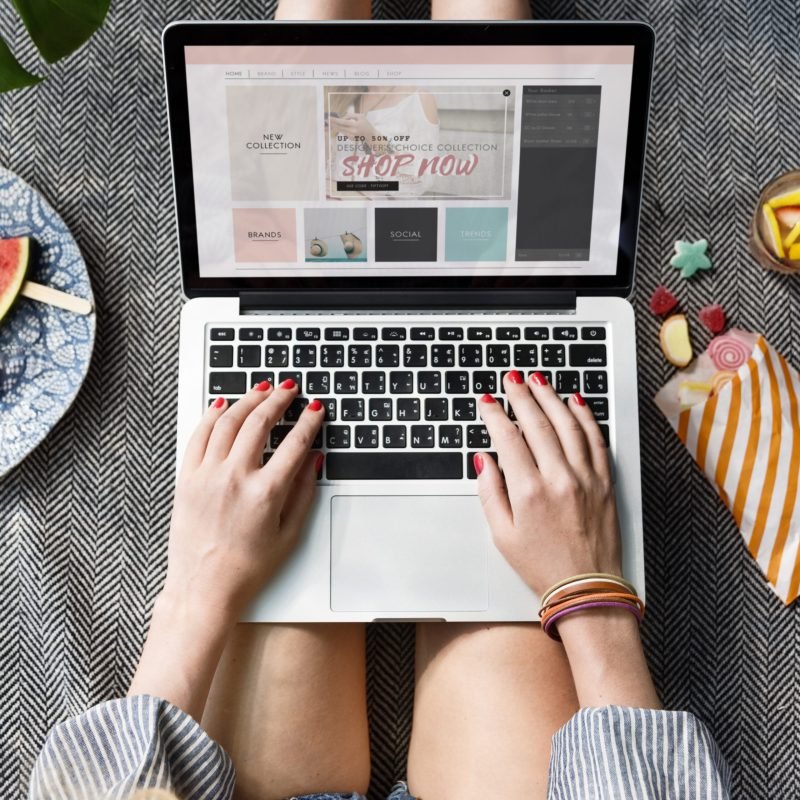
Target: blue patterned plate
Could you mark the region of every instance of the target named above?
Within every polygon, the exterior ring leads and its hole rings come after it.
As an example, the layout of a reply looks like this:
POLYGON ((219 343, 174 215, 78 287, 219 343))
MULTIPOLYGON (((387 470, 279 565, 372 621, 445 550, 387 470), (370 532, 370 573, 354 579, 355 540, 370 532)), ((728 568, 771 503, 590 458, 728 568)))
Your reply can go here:
MULTIPOLYGON (((88 371, 94 342, 96 318, 94 313, 83 316, 19 296, 12 309, 0 324, 0 477, 14 467, 43 440, 73 402, 88 371)), ((0 238, 31 236, 38 245, 28 275, 34 281, 92 300, 92 293, 87 269, 76 243, 61 218, 35 190, 7 169, 0 167, 0 238)))

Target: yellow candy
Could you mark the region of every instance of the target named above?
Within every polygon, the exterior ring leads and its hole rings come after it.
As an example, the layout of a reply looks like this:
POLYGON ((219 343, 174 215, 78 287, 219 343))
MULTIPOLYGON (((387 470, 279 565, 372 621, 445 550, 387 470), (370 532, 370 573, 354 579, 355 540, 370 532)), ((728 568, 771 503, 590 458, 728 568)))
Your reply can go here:
POLYGON ((772 198, 768 201, 768 205, 773 209, 785 206, 800 204, 800 190, 789 192, 772 198))
POLYGON ((709 383, 694 381, 682 381, 679 385, 679 402, 682 408, 688 408, 706 400, 711 393, 712 387, 709 383))
POLYGON ((777 257, 781 259, 785 257, 785 252, 782 241, 779 224, 772 207, 768 204, 764 204, 763 211, 768 230, 770 234, 770 238, 773 252, 777 257))
POLYGON ((800 237, 800 222, 794 225, 794 226, 786 237, 783 242, 785 248, 790 248, 800 237))
POLYGON ((789 259, 795 261, 800 260, 800 243, 794 244, 790 247, 789 252, 789 259))
POLYGON ((669 362, 678 367, 685 367, 692 359, 693 355, 686 317, 682 314, 675 314, 666 319, 662 325, 660 332, 660 341, 663 353, 669 362))

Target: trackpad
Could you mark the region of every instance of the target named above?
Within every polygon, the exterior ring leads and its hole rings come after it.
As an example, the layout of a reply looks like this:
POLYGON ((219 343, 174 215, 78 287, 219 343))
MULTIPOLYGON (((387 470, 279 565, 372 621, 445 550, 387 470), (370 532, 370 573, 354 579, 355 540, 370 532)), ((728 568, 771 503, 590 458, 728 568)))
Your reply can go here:
POLYGON ((488 606, 488 579, 487 566, 489 535, 478 498, 474 496, 335 496, 331 501, 331 608, 335 611, 384 611, 417 612, 485 610, 488 606))

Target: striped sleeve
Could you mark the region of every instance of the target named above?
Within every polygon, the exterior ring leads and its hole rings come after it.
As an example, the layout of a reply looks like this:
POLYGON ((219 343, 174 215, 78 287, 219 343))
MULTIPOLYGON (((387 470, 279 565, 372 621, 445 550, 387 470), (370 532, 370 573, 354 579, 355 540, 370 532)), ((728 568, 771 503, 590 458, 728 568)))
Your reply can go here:
POLYGON ((553 800, 645 800, 668 797, 675 800, 727 800, 730 795, 730 771, 706 726, 690 713, 610 706, 602 708, 583 708, 553 736, 548 799, 553 800))
POLYGON ((55 726, 50 732, 34 765, 29 788, 28 800, 70 800, 84 797, 99 800, 122 800, 140 788, 158 788, 172 791, 184 800, 228 800, 232 799, 235 776, 232 761, 226 752, 208 736, 193 718, 169 702, 152 696, 143 695, 106 702, 55 726))

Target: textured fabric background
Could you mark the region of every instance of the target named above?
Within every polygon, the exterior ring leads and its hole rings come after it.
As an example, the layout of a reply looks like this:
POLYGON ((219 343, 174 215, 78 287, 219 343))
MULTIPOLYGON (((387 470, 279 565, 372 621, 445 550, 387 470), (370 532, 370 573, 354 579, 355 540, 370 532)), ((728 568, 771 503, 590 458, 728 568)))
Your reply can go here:
MULTIPOLYGON (((168 21, 184 18, 268 18, 275 3, 252 0, 115 0, 108 23, 86 48, 63 64, 40 87, 0 98, 0 161, 39 188, 69 224, 89 264, 98 308, 98 336, 90 375, 74 407, 39 448, 0 484, 0 583, 3 617, 0 639, 0 797, 19 797, 46 731, 56 721, 125 691, 145 635, 150 609, 164 572, 173 479, 178 318, 181 301, 161 68, 159 32, 168 21)), ((671 372, 658 351, 656 322, 646 309, 647 296, 658 282, 670 284, 691 314, 708 301, 722 302, 734 324, 765 332, 770 342, 800 366, 800 281, 762 271, 746 252, 746 231, 758 189, 778 173, 800 165, 798 94, 800 83, 800 11, 795 0, 575 0, 535 2, 539 18, 642 19, 655 26, 658 45, 638 272, 640 396, 649 616, 645 631, 650 662, 667 707, 691 709, 709 723, 734 770, 737 798, 790 798, 800 796, 800 612, 782 607, 750 560, 731 519, 649 399, 671 372), (675 238, 710 238, 716 270, 690 282, 680 281, 668 264, 675 238)), ((376 797, 404 772, 413 686, 413 627, 371 629, 368 646, 376 797)), ((0 31, 15 48, 32 54, 7 2, 0 4, 0 31)), ((380 17, 426 16, 427 3, 386 0, 375 5, 380 17)), ((698 347, 707 342, 694 325, 698 347)))

